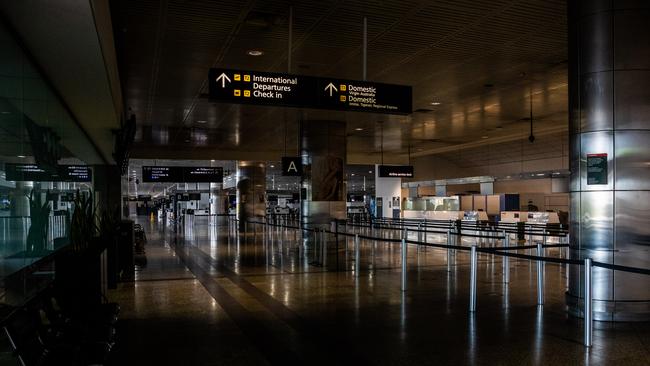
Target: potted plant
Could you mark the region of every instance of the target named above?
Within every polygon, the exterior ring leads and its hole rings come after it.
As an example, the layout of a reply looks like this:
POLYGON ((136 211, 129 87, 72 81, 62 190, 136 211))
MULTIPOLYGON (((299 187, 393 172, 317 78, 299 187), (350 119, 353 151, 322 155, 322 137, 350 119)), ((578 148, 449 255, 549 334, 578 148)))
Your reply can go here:
POLYGON ((30 225, 26 241, 26 252, 32 255, 40 256, 45 254, 47 239, 47 233, 49 225, 49 217, 51 210, 49 202, 41 199, 41 194, 32 189, 28 197, 30 209, 30 225))
POLYGON ((98 231, 96 209, 92 197, 92 190, 88 193, 77 191, 73 202, 74 210, 70 222, 69 231, 70 245, 59 253, 56 260, 56 285, 66 308, 80 311, 101 303, 102 299, 100 270, 101 266, 100 259, 102 248, 101 242, 97 236, 98 231))

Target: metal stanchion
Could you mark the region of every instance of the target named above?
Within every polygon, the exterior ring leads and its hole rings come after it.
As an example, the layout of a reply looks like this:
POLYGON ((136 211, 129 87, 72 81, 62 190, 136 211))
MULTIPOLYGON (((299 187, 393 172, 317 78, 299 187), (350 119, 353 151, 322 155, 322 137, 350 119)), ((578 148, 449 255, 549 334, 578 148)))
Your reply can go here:
POLYGON ((476 310, 477 275, 477 256, 476 245, 472 245, 470 255, 471 253, 470 268, 470 293, 469 312, 475 312, 476 310))
MULTIPOLYGON (((450 272, 451 272, 451 248, 448 247, 447 250, 447 271, 450 272)), ((451 230, 447 230, 447 245, 450 246, 451 244, 451 230)))
POLYGON ((355 258, 355 277, 359 277, 360 269, 360 241, 359 234, 355 234, 354 244, 355 258))
MULTIPOLYGON (((505 254, 502 259, 503 263, 503 282, 505 283, 509 283, 510 276, 509 265, 509 257, 505 254)), ((504 229, 503 233, 504 237, 503 245, 504 249, 509 247, 509 233, 507 233, 504 229)))
POLYGON ((592 296, 592 289, 591 285, 592 275, 592 258, 585 258, 584 261, 584 326, 584 345, 587 347, 592 347, 593 329, 592 296))
POLYGON ((406 291, 407 289, 407 244, 405 235, 403 239, 402 237, 401 246, 402 265, 401 272, 401 291, 406 291))
MULTIPOLYGON (((544 262, 538 259, 537 262, 537 305, 544 305, 544 262)), ((537 243, 537 254, 540 258, 544 256, 544 249, 542 243, 537 243)))
POLYGON ((327 264, 327 239, 325 229, 322 229, 321 234, 322 260, 322 264, 323 268, 326 268, 327 264))

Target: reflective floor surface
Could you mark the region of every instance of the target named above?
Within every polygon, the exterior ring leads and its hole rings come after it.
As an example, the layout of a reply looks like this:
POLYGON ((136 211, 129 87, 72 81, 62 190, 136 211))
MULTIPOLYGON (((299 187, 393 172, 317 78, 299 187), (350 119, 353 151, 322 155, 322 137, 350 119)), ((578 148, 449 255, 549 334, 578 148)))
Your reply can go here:
MULTIPOLYGON (((113 365, 254 365, 277 364, 330 365, 583 365, 650 365, 650 325, 646 323, 595 323, 594 346, 587 350, 582 344, 582 321, 568 316, 565 309, 566 268, 550 263, 545 266, 545 305, 537 307, 536 264, 528 261, 511 259, 511 283, 503 284, 501 258, 486 254, 479 255, 477 310, 472 316, 469 312, 469 258, 466 252, 455 253, 447 271, 447 251, 410 245, 408 252, 408 291, 400 291, 401 254, 398 243, 361 241, 361 271, 355 276, 353 242, 340 237, 338 243, 330 238, 326 263, 313 251, 303 249, 293 240, 299 236, 291 230, 266 237, 259 231, 236 237, 228 234, 228 227, 212 225, 198 219, 174 231, 162 222, 141 222, 148 232, 147 263, 137 271, 135 283, 122 284, 110 293, 111 300, 120 302, 122 309, 119 331, 120 339, 112 361, 113 365)), ((442 242, 443 238, 430 237, 426 240, 442 242)))

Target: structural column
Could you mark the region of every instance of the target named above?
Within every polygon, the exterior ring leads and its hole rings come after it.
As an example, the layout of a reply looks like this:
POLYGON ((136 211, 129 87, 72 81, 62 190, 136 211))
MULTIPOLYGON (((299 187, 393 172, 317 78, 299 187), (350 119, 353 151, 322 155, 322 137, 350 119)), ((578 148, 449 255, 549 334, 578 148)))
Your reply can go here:
MULTIPOLYGON (((569 2, 569 98, 571 187, 571 258, 578 259, 589 257, 598 262, 646 268, 650 268, 650 151, 650 36, 650 1, 611 1, 577 0, 569 2)), ((594 319, 615 321, 650 320, 650 277, 595 267, 592 280, 594 319)), ((567 301, 571 314, 582 316, 584 279, 579 266, 571 266, 567 301)))
POLYGON ((301 194, 301 221, 303 226, 328 228, 333 219, 346 219, 346 194, 344 184, 344 167, 346 160, 346 122, 334 121, 324 121, 306 120, 301 122, 301 152, 304 169, 301 194))
POLYGON ((245 228, 244 223, 257 217, 264 217, 266 207, 265 200, 266 181, 265 172, 265 167, 264 163, 256 162, 251 162, 241 161, 238 166, 237 177, 237 217, 240 221, 239 230, 244 232, 245 228))

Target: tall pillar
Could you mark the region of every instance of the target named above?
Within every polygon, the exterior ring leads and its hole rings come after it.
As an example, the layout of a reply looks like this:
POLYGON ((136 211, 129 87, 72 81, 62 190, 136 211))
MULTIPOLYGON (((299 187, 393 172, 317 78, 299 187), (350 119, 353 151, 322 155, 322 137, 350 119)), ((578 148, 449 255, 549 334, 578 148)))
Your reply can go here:
POLYGON ((333 219, 346 219, 346 192, 343 184, 344 168, 346 160, 346 122, 332 121, 301 121, 301 141, 303 165, 304 166, 302 187, 307 195, 301 199, 301 218, 302 224, 308 227, 329 225, 333 219))
MULTIPOLYGON (((569 2, 569 98, 571 189, 571 257, 575 259, 590 257, 599 262, 636 267, 650 268, 650 146, 650 40, 650 1, 613 1, 577 0, 569 2)), ((595 267, 592 276, 594 319, 599 320, 621 321, 650 320, 650 277, 595 267)), ((584 279, 581 267, 571 265, 567 303, 572 314, 581 316, 584 279)))
POLYGON ((264 216, 266 207, 265 198, 266 185, 265 168, 265 163, 255 162, 239 161, 237 174, 238 178, 237 183, 237 217, 241 224, 240 231, 245 230, 245 222, 254 218, 264 216))
POLYGON ((119 167, 116 165, 93 165, 93 187, 95 194, 96 205, 99 211, 108 209, 111 214, 115 213, 120 215, 122 210, 121 173, 119 167))

